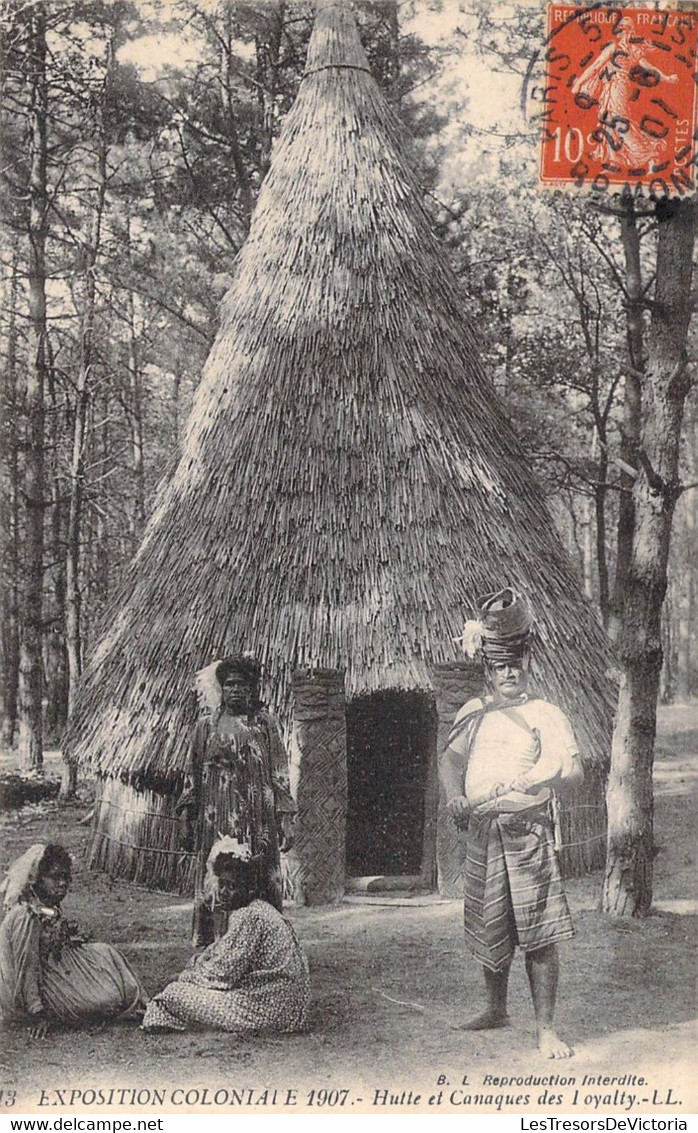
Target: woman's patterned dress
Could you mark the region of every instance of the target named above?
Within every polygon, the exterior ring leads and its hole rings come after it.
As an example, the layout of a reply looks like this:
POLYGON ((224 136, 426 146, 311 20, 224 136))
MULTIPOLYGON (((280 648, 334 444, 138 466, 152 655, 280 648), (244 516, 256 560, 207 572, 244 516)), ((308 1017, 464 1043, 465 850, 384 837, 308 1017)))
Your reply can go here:
POLYGON ((198 857, 196 873, 193 936, 195 948, 207 945, 225 931, 227 917, 205 893, 206 863, 212 847, 219 838, 229 835, 249 844, 252 856, 252 892, 280 911, 282 907, 282 886, 279 845, 279 828, 282 813, 294 813, 296 808, 288 787, 288 761, 279 730, 273 718, 265 714, 235 718, 235 735, 222 735, 219 726, 221 710, 198 722, 193 735, 184 792, 177 808, 194 810, 195 844, 198 857))
POLYGON ((168 1029, 182 1031, 192 1027, 205 1027, 244 1033, 272 1030, 287 1032, 301 1030, 306 1022, 309 997, 309 974, 307 960, 291 925, 265 901, 254 900, 251 904, 230 914, 227 933, 192 959, 176 981, 167 986, 149 1002, 143 1022, 144 1030, 168 1029))

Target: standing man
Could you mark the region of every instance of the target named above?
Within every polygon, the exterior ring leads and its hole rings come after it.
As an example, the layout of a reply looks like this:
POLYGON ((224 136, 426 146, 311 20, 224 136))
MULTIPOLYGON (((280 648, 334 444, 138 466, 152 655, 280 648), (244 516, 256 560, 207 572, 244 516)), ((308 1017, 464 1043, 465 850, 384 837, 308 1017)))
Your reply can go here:
POLYGON ((485 1010, 463 1024, 463 1029, 478 1030, 507 1026, 508 975, 517 943, 523 949, 536 1020, 538 1045, 545 1058, 569 1058, 572 1050, 557 1037, 553 1024, 559 969, 557 943, 574 935, 556 855, 553 789, 581 784, 584 773, 575 739, 567 717, 555 706, 528 693, 530 614, 521 596, 508 587, 480 600, 480 621, 466 623, 462 647, 472 657, 482 655, 489 692, 466 703, 458 714, 438 766, 450 813, 459 829, 467 828, 464 913, 465 936, 483 967, 486 993, 485 1010))

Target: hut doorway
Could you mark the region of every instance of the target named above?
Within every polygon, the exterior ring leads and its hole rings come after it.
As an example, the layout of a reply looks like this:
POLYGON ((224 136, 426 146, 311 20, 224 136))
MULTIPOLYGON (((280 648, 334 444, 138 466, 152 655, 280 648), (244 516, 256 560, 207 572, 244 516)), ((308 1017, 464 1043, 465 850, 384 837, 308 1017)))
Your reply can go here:
POLYGON ((437 716, 434 696, 424 692, 385 690, 353 699, 346 707, 348 794, 346 856, 348 877, 384 876, 421 878, 423 884, 433 888, 435 881, 435 838, 438 791, 436 761, 437 716))

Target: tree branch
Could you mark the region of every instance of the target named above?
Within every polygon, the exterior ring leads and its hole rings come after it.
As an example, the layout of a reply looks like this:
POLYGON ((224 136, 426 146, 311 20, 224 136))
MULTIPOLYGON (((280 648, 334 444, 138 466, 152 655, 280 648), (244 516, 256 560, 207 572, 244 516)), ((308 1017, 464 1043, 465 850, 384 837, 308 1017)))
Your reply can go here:
POLYGON ((647 454, 643 447, 638 445, 636 449, 638 460, 645 474, 651 490, 659 494, 665 494, 668 486, 662 477, 655 471, 647 454))
POLYGON ((638 470, 629 465, 627 462, 609 452, 607 446, 604 442, 600 441, 600 446, 606 449, 609 462, 615 465, 623 472, 634 480, 638 477, 639 473, 638 470))

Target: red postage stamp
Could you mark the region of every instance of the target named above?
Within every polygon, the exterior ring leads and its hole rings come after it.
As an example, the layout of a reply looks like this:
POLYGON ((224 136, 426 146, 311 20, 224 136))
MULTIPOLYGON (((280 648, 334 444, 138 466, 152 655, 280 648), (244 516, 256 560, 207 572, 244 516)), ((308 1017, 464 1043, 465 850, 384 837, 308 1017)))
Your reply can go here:
POLYGON ((676 9, 573 7, 561 3, 549 6, 545 61, 546 70, 540 169, 541 182, 550 186, 574 185, 603 191, 625 186, 660 198, 694 191, 698 158, 696 109, 698 100, 696 72, 698 12, 676 9))

